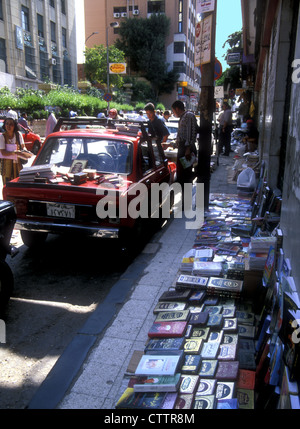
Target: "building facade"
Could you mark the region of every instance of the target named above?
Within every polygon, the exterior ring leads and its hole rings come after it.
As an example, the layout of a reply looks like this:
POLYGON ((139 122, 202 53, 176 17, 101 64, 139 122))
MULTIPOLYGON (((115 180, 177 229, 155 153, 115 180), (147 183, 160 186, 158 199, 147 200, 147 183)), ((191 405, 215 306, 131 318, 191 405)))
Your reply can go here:
POLYGON ((7 86, 13 91, 18 87, 23 87, 27 84, 34 88, 38 88, 38 84, 44 81, 49 81, 62 85, 77 85, 77 64, 76 41, 75 10, 75 0, 0 0, 0 87, 7 86))
POLYGON ((256 69, 253 89, 255 102, 255 117, 259 130, 259 150, 261 161, 265 162, 267 174, 267 181, 270 188, 282 195, 282 202, 280 226, 283 231, 283 248, 285 255, 291 260, 292 274, 299 294, 300 292, 300 266, 298 262, 298 257, 300 246, 300 226, 298 222, 300 210, 300 129, 299 125, 300 97, 300 14, 299 0, 292 0, 252 1, 242 0, 244 36, 244 46, 248 46, 249 54, 254 54, 256 69))
POLYGON ((110 23, 115 22, 119 23, 126 18, 147 18, 156 13, 164 13, 170 20, 170 30, 166 42, 165 50, 166 54, 166 60, 169 70, 174 69, 179 73, 179 79, 177 85, 172 94, 165 94, 159 98, 166 107, 170 107, 175 98, 183 100, 188 108, 196 109, 200 90, 200 70, 194 66, 195 46, 195 28, 197 20, 196 13, 196 0, 101 0, 85 0, 85 34, 86 46, 90 47, 101 44, 106 45, 106 35, 108 35, 108 41, 109 45, 114 43, 118 36, 118 28, 111 28, 110 23))

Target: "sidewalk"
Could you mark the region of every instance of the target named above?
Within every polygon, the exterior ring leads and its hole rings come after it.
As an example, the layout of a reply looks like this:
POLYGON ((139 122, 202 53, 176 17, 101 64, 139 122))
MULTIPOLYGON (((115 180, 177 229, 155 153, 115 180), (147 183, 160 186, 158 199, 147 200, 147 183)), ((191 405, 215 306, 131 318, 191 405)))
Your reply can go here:
MULTIPOLYGON (((99 305, 83 327, 75 336, 28 405, 28 409, 114 409, 117 402, 127 386, 129 377, 126 377, 126 372, 134 351, 143 351, 147 338, 147 334, 154 320, 153 309, 157 302, 160 295, 174 283, 182 257, 194 244, 196 230, 185 230, 185 219, 174 219, 166 228, 156 234, 113 287, 103 303, 99 305)), ((227 180, 227 174, 233 163, 233 153, 228 157, 220 157, 219 165, 211 176, 211 182, 210 193, 236 194, 236 184, 230 184, 227 180)))

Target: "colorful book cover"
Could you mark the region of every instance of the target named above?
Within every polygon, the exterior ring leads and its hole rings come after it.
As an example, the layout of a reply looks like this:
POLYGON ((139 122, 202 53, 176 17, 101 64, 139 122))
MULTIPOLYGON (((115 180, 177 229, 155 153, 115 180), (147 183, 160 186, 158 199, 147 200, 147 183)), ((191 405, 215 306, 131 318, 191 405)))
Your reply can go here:
POLYGON ((219 361, 217 370, 216 374, 216 378, 219 380, 236 380, 238 376, 239 366, 239 361, 219 361))
POLYGON ((236 395, 239 403, 239 408, 242 409, 254 409, 254 390, 246 389, 242 389, 238 388, 237 391, 236 395))
POLYGON ((218 365, 218 361, 214 359, 209 359, 211 360, 202 360, 200 371, 199 373, 200 377, 207 378, 214 378, 215 375, 217 370, 218 365))
POLYGON ((195 394, 196 391, 198 386, 199 380, 199 375, 182 375, 179 389, 179 393, 182 394, 195 394))
POLYGON ((186 354, 184 358, 184 362, 181 368, 181 372, 184 373, 189 373, 194 374, 198 373, 199 370, 201 365, 202 359, 201 355, 190 354, 186 354))
POLYGON ((197 390, 196 395, 206 396, 207 395, 211 395, 215 394, 217 380, 215 379, 208 379, 200 378, 199 384, 197 390))
POLYGON ((179 337, 183 336, 186 330, 187 326, 187 322, 183 321, 184 322, 178 321, 180 322, 154 322, 149 331, 148 334, 149 337, 179 337))
POLYGON ((177 371, 179 365, 182 358, 182 353, 177 355, 143 355, 136 369, 135 374, 137 376, 143 376, 164 375, 174 375, 177 371))
POLYGON ((240 369, 239 372, 237 382, 237 388, 246 389, 250 389, 250 390, 255 388, 255 371, 246 370, 244 369, 240 369))
POLYGON ((230 399, 234 397, 235 393, 235 382, 228 382, 224 381, 220 382, 218 380, 216 388, 216 398, 219 399, 230 399))
POLYGON ((215 409, 216 402, 216 398, 214 395, 200 396, 196 395, 195 398, 193 408, 196 409, 215 409))
POLYGON ((173 311, 159 312, 156 317, 155 322, 175 321, 187 321, 190 313, 189 310, 184 310, 182 311, 173 311))
POLYGON ((205 342, 203 345, 201 352, 202 359, 215 359, 218 353, 219 349, 220 343, 214 342, 205 342))
POLYGON ((184 342, 185 340, 183 336, 183 338, 179 337, 180 338, 165 338, 157 339, 151 338, 145 348, 145 353, 150 352, 163 352, 174 351, 183 349, 184 342))
POLYGON ((186 302, 168 301, 170 302, 164 301, 166 302, 158 302, 153 311, 154 314, 156 314, 160 312, 169 311, 181 311, 186 309, 187 305, 187 303, 186 302))
POLYGON ((186 338, 184 345, 184 352, 187 354, 199 354, 201 350, 203 342, 203 339, 195 337, 187 339, 186 338))

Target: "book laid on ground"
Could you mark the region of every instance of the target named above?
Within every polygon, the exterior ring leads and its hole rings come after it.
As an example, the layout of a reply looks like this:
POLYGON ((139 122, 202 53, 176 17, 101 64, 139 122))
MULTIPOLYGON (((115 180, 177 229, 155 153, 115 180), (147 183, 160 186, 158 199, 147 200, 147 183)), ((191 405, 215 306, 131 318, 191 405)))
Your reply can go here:
POLYGON ((184 361, 181 368, 181 371, 184 375, 185 373, 192 374, 197 374, 199 371, 201 364, 202 359, 201 355, 191 354, 186 354, 184 358, 184 361))
POLYGON ((163 292, 159 299, 159 301, 184 301, 188 300, 192 292, 189 290, 181 290, 173 289, 175 290, 170 290, 163 292))
POLYGON ((134 392, 134 388, 127 388, 120 398, 116 405, 116 409, 159 409, 161 406, 167 394, 163 392, 134 392))
POLYGON ((191 338, 195 337, 203 339, 204 341, 207 340, 210 330, 210 328, 208 327, 193 327, 191 331, 190 339, 191 338))
POLYGON ((239 366, 239 361, 219 361, 218 363, 218 367, 216 373, 216 379, 221 380, 236 380, 238 376, 239 366))
POLYGON ((154 322, 149 331, 148 330, 148 335, 150 338, 157 337, 182 337, 185 333, 187 326, 187 322, 183 321, 175 322, 170 321, 167 322, 154 322))
POLYGON ((134 382, 133 388, 135 392, 176 392, 180 386, 181 378, 180 372, 172 376, 158 376, 138 377, 134 382))
POLYGON ((199 380, 199 375, 182 375, 179 389, 179 393, 182 394, 195 394, 196 391, 198 386, 199 380))
POLYGON ((193 275, 206 276, 217 276, 222 274, 223 267, 221 262, 206 261, 194 261, 193 268, 193 275))
POLYGON ((147 352, 166 353, 170 351, 177 351, 183 349, 184 341, 185 343, 185 339, 184 337, 181 337, 177 338, 163 338, 159 339, 151 338, 145 348, 144 351, 147 355, 147 352))
POLYGON ((252 371, 243 369, 239 369, 238 377, 237 382, 237 388, 246 389, 254 389, 255 387, 255 371, 252 371))
POLYGON ((200 378, 199 383, 196 394, 202 396, 211 395, 215 394, 216 385, 217 381, 216 379, 210 379, 200 378))
POLYGON ((219 381, 217 382, 216 391, 216 398, 219 399, 230 399, 234 397, 235 395, 236 382, 219 381))
POLYGON ((167 392, 164 400, 161 405, 161 409, 167 409, 169 410, 174 408, 176 400, 178 396, 178 392, 167 392))
POLYGON ((159 312, 156 317, 155 322, 175 321, 187 321, 189 317, 190 313, 190 311, 188 310, 183 310, 181 311, 173 311, 159 312))
POLYGON ((208 282, 208 277, 202 277, 189 275, 185 275, 181 274, 178 278, 176 282, 176 288, 181 288, 198 289, 204 289, 208 282))
POLYGON ((252 389, 242 389, 238 388, 236 393, 239 404, 239 408, 242 409, 254 409, 254 390, 252 389))
POLYGON ((183 359, 183 353, 184 352, 180 351, 176 354, 168 355, 143 355, 136 369, 135 374, 137 376, 152 376, 156 375, 159 376, 166 375, 170 375, 174 376, 178 371, 183 359))
POLYGON ((219 349, 220 343, 214 342, 205 342, 203 345, 201 352, 202 359, 215 359, 218 353, 219 349))
POLYGON ((235 344, 222 344, 221 343, 219 352, 218 357, 219 360, 234 360, 236 359, 237 351, 237 345, 235 344))
POLYGON ((194 396, 193 394, 178 394, 174 407, 174 409, 191 409, 193 404, 194 396))
POLYGON ((184 345, 184 352, 187 354, 199 354, 201 350, 203 342, 203 339, 195 337, 187 339, 186 338, 184 345))
POLYGON ((216 399, 215 395, 206 395, 208 396, 202 395, 196 395, 194 400, 193 409, 215 409, 216 405, 216 399))
POLYGON ((213 378, 215 377, 218 365, 218 361, 215 359, 203 359, 201 365, 199 375, 204 378, 213 378))
POLYGON ((228 399, 218 399, 217 402, 217 409, 237 409, 239 408, 238 399, 236 398, 232 398, 228 399))
POLYGON ((230 293, 233 295, 238 296, 241 294, 243 287, 243 281, 241 280, 237 280, 224 278, 214 277, 210 277, 207 287, 207 292, 216 292, 225 291, 230 293))
POLYGON ((158 302, 153 311, 154 314, 165 311, 180 311, 185 310, 187 306, 187 302, 171 301, 167 301, 163 302, 158 302))
POLYGON ((200 312, 191 314, 191 315, 188 322, 190 322, 188 323, 194 326, 205 325, 206 325, 207 321, 208 321, 209 313, 205 311, 204 312, 200 312))

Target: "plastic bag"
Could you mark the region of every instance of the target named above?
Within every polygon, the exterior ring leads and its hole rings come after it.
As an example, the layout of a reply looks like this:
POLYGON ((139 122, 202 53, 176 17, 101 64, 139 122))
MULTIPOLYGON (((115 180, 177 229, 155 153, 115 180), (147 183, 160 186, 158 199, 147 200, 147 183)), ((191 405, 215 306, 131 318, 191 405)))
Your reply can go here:
POLYGON ((256 179, 254 170, 252 168, 248 167, 239 174, 237 180, 237 188, 239 189, 243 189, 251 191, 255 189, 256 183, 256 179))

